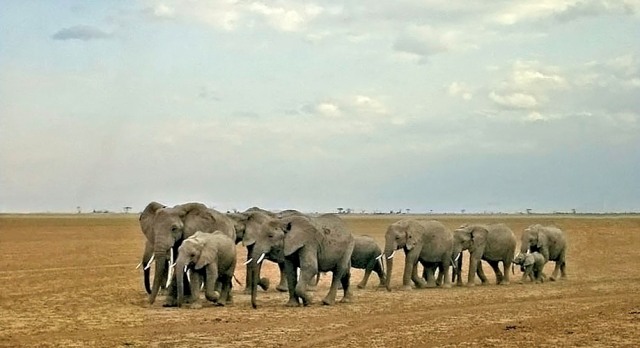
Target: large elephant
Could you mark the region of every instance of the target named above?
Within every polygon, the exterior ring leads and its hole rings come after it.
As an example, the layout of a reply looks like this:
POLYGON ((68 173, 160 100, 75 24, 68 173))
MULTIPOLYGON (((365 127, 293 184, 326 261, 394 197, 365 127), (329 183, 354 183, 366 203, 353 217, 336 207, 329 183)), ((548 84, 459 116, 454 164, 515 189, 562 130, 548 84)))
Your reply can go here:
MULTIPOLYGON (((512 230, 503 223, 486 225, 480 224, 462 225, 454 231, 453 256, 457 258, 464 250, 468 250, 470 254, 467 286, 474 286, 477 272, 483 284, 488 282, 481 268, 481 260, 487 261, 494 271, 496 276, 496 280, 498 284, 509 284, 510 281, 509 270, 512 264, 516 248, 516 237, 512 230), (498 266, 502 261, 504 273, 503 274, 498 266)), ((455 270, 457 277, 457 285, 462 285, 460 266, 455 270)))
MULTIPOLYGON (((142 257, 142 261, 137 265, 143 268, 143 273, 144 285, 147 295, 151 293, 150 275, 151 267, 154 258, 153 253, 154 241, 155 239, 152 226, 152 218, 157 210, 166 207, 158 202, 151 202, 146 206, 139 219, 139 223, 142 231, 145 237, 145 245, 142 257)), ((161 283, 162 285, 166 284, 167 272, 162 275, 161 283)))
MULTIPOLYGON (((276 215, 255 207, 241 213, 242 218, 237 220, 237 224, 241 225, 242 244, 247 248, 247 260, 251 260, 253 248, 255 244, 257 236, 261 233, 263 226, 280 218, 276 215)), ((280 281, 276 288, 279 291, 284 292, 288 291, 286 277, 284 274, 284 258, 277 259, 270 257, 266 259, 278 263, 280 271, 280 281)), ((250 292, 250 285, 252 281, 252 274, 249 263, 247 263, 246 281, 245 286, 248 293, 250 292)), ((259 278, 258 285, 266 291, 269 286, 269 280, 266 278, 259 278)))
POLYGON ((522 235, 520 253, 533 252, 540 252, 544 257, 546 261, 555 261, 555 266, 554 270, 549 278, 552 282, 556 280, 559 272, 561 272, 561 279, 566 279, 566 273, 565 269, 566 265, 566 255, 567 243, 564 232, 560 229, 554 226, 544 226, 537 223, 526 228, 522 235))
MULTIPOLYGON (((178 248, 183 241, 191 236, 197 231, 201 231, 205 233, 212 233, 219 230, 232 240, 236 239, 233 221, 223 214, 200 203, 187 203, 171 207, 165 207, 154 210, 146 208, 140 219, 145 219, 151 226, 155 240, 154 241, 155 274, 153 284, 149 298, 149 302, 153 304, 160 288, 162 275, 167 271, 167 253, 178 257, 178 248)), ((168 289, 164 306, 176 306, 176 284, 172 281, 168 289)))
POLYGON ((289 299, 287 306, 300 306, 300 301, 306 306, 312 303, 312 298, 307 292, 307 287, 315 276, 320 272, 332 272, 333 276, 329 292, 322 302, 328 305, 334 305, 339 281, 342 285, 344 293, 343 302, 348 302, 352 299, 349 287, 351 257, 355 243, 353 237, 342 220, 336 214, 326 214, 316 217, 299 216, 294 214, 265 224, 256 239, 252 254, 251 263, 253 275, 251 287, 251 299, 253 308, 257 308, 256 299, 257 280, 259 276, 259 264, 267 256, 277 259, 283 259, 285 263, 285 271, 289 293, 289 299))
MULTIPOLYGON (((199 232, 184 240, 178 249, 178 256, 176 261, 177 304, 180 308, 184 301, 184 285, 183 280, 184 274, 193 270, 193 274, 204 280, 204 287, 206 299, 220 305, 230 302, 231 285, 236 263, 236 254, 235 241, 219 231, 212 233, 199 232), (218 294, 217 288, 221 289, 218 294)), ((198 307, 199 281, 189 282, 191 286, 191 293, 198 307)))
POLYGON ((438 281, 444 287, 451 287, 450 280, 447 274, 452 261, 453 239, 451 231, 440 222, 433 220, 404 219, 389 225, 385 237, 384 256, 387 264, 386 285, 387 291, 391 290, 390 286, 393 268, 393 260, 396 250, 403 248, 405 252, 405 266, 403 276, 403 290, 411 289, 411 280, 415 283, 417 287, 436 287, 436 281, 434 275, 436 268, 439 268, 438 281), (425 268, 423 275, 428 279, 425 285, 423 279, 417 275, 417 265, 419 261, 425 268))

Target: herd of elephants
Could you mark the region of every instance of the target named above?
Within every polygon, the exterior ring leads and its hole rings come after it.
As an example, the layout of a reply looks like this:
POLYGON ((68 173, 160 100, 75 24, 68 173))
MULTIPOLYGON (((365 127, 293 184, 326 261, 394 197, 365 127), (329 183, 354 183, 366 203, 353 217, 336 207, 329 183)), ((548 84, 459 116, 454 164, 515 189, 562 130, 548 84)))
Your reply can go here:
POLYGON ((509 268, 518 263, 523 274, 521 281, 542 282, 546 277, 542 270, 547 261, 555 261, 555 267, 549 281, 565 275, 566 238, 563 231, 553 226, 531 225, 523 231, 519 252, 516 256, 516 236, 506 224, 479 224, 463 225, 452 231, 438 221, 416 218, 405 218, 391 224, 386 231, 383 251, 371 237, 352 234, 342 219, 337 214, 307 215, 294 210, 287 210, 277 214, 255 207, 241 213, 221 213, 200 203, 188 203, 169 207, 151 201, 140 215, 140 225, 146 239, 142 262, 137 266, 143 268, 145 289, 149 295, 149 302, 153 304, 160 290, 166 293, 164 306, 170 307, 188 304, 194 308, 200 307, 199 294, 203 289, 206 299, 220 306, 233 302, 231 289, 236 265, 236 244, 241 243, 247 248, 245 291, 250 293, 253 308, 257 307, 256 297, 258 287, 267 290, 270 280, 259 276, 264 259, 277 263, 280 270, 280 281, 275 289, 289 294, 287 306, 309 305, 312 301, 309 291, 316 285, 321 273, 332 272, 330 291, 322 301, 326 305, 334 305, 339 287, 343 292, 342 303, 351 301, 350 280, 351 268, 365 269, 365 274, 357 288, 365 288, 371 272, 376 272, 383 287, 390 291, 394 256, 397 250, 404 249, 405 261, 402 285, 403 289, 433 287, 450 287, 453 282, 461 286, 462 251, 467 250, 469 254, 467 286, 474 286, 476 273, 483 283, 488 281, 482 269, 481 259, 485 261, 494 269, 497 284, 509 284, 509 268), (154 268, 153 284, 150 280, 152 264, 154 268), (418 262, 422 265, 422 273, 418 274, 418 262), (449 266, 453 274, 449 278, 449 266))

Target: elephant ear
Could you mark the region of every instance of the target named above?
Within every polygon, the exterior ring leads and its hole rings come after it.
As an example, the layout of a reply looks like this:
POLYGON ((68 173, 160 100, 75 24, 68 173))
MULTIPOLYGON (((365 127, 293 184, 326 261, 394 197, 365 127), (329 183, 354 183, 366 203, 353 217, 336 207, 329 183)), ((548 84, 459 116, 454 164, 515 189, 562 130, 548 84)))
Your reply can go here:
POLYGON ((284 247, 284 255, 289 256, 296 252, 304 246, 305 236, 304 232, 300 226, 294 226, 294 222, 290 221, 285 223, 283 227, 283 231, 285 232, 284 247))
POLYGON ((196 238, 199 251, 199 256, 197 260, 194 268, 198 270, 211 263, 215 261, 217 254, 213 245, 211 245, 204 237, 200 236, 196 238))
POLYGON ((546 235, 539 229, 536 231, 537 237, 537 242, 536 246, 538 250, 542 250, 544 247, 548 247, 548 239, 546 235))
POLYGON ((153 225, 155 217, 156 212, 160 209, 165 208, 165 206, 157 202, 153 201, 148 204, 140 215, 139 220, 140 225, 143 233, 147 238, 148 241, 153 242, 153 225))
POLYGON ((535 259, 533 254, 527 254, 527 255, 524 260, 523 265, 525 267, 529 266, 534 264, 535 259))
POLYGON ((185 225, 185 230, 187 234, 191 231, 201 231, 207 233, 215 232, 213 228, 216 221, 215 217, 211 214, 206 206, 200 203, 187 203, 182 205, 176 206, 179 212, 179 214, 185 225))
POLYGON ((486 243, 488 233, 487 229, 481 226, 474 226, 471 230, 470 232, 472 241, 475 247, 482 246, 484 246, 486 243))
POLYGON ((412 250, 418 243, 419 236, 418 233, 416 224, 412 224, 414 223, 408 225, 406 231, 405 230, 406 238, 406 242, 405 246, 407 250, 412 250))

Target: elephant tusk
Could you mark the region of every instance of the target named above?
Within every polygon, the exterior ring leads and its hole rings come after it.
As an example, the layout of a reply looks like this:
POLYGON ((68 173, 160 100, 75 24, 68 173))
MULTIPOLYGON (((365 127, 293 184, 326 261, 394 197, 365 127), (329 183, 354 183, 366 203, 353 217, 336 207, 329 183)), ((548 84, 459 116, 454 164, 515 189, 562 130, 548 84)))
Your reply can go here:
POLYGON ((152 255, 151 257, 145 266, 144 269, 145 270, 149 269, 149 268, 154 260, 155 259, 155 255, 152 255))
POLYGON ((170 251, 170 265, 173 265, 174 263, 174 257, 173 248, 171 248, 170 251))
POLYGON ((176 265, 176 263, 172 263, 171 265, 170 263, 170 268, 174 268, 176 265))
POLYGON ((386 258, 388 259, 392 259, 394 256, 396 252, 396 250, 394 250, 391 255, 386 258))
POLYGON ((167 280, 166 284, 166 288, 170 288, 169 287, 171 283, 174 271, 174 267, 169 267, 167 280))
POLYGON ((136 267, 135 269, 139 269, 142 265, 142 262, 140 262, 136 267))
POLYGON ((260 264, 265 257, 265 253, 262 253, 258 260, 257 259, 257 264, 260 264))
POLYGON ((461 255, 461 253, 458 253, 458 254, 454 260, 454 262, 457 262, 461 255))
MULTIPOLYGON (((186 272, 186 276, 189 283, 191 283, 190 272, 186 272)), ((186 265, 185 268, 186 270, 186 265)))
POLYGON ((205 284, 204 283, 203 281, 200 286, 200 290, 202 290, 203 289, 205 284))
POLYGON ((183 271, 185 273, 187 273, 188 269, 188 267, 189 266, 185 265, 183 271))
POLYGON ((248 265, 253 259, 254 258, 252 258, 248 259, 248 260, 244 262, 244 265, 248 265))
POLYGON ((381 253, 380 255, 376 257, 376 260, 380 260, 382 258, 383 254, 381 253))

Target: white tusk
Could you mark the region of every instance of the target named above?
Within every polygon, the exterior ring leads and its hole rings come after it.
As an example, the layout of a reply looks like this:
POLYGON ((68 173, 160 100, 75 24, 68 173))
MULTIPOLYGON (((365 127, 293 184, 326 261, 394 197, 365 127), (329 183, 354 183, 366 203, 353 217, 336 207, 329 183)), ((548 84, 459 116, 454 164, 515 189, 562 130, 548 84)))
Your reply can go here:
POLYGON ((170 251, 170 264, 174 264, 174 257, 173 248, 171 248, 170 251))
POLYGON ((461 255, 461 253, 458 253, 457 257, 453 260, 456 262, 457 262, 461 255))
POLYGON ((191 283, 190 272, 186 272, 186 276, 189 283, 191 283))
POLYGON ((396 252, 396 251, 395 249, 391 255, 386 258, 388 259, 392 259, 394 256, 396 252))
POLYGON ((183 271, 185 273, 187 273, 188 269, 188 267, 189 266, 185 265, 183 271))
POLYGON ((149 260, 145 266, 144 269, 145 270, 150 269, 148 268, 152 265, 151 264, 155 258, 155 253, 149 260))
POLYGON ((253 259, 252 258, 248 259, 248 260, 244 262, 244 265, 248 265, 253 259))
POLYGON ((172 268, 174 268, 176 265, 176 263, 173 263, 169 266, 172 268))
POLYGON ((139 269, 142 265, 142 262, 140 262, 136 267, 135 269, 139 269))
POLYGON ((265 255, 265 253, 262 253, 258 260, 257 259, 257 264, 260 264, 263 259, 264 259, 265 255))
POLYGON ((382 258, 383 254, 381 254, 375 258, 377 259, 375 260, 380 260, 382 258))
POLYGON ((169 288, 170 285, 172 280, 174 269, 173 267, 169 267, 168 274, 167 282, 166 283, 166 288, 169 288))
POLYGON ((205 282, 201 283, 200 290, 202 290, 203 289, 205 284, 203 283, 205 282))

